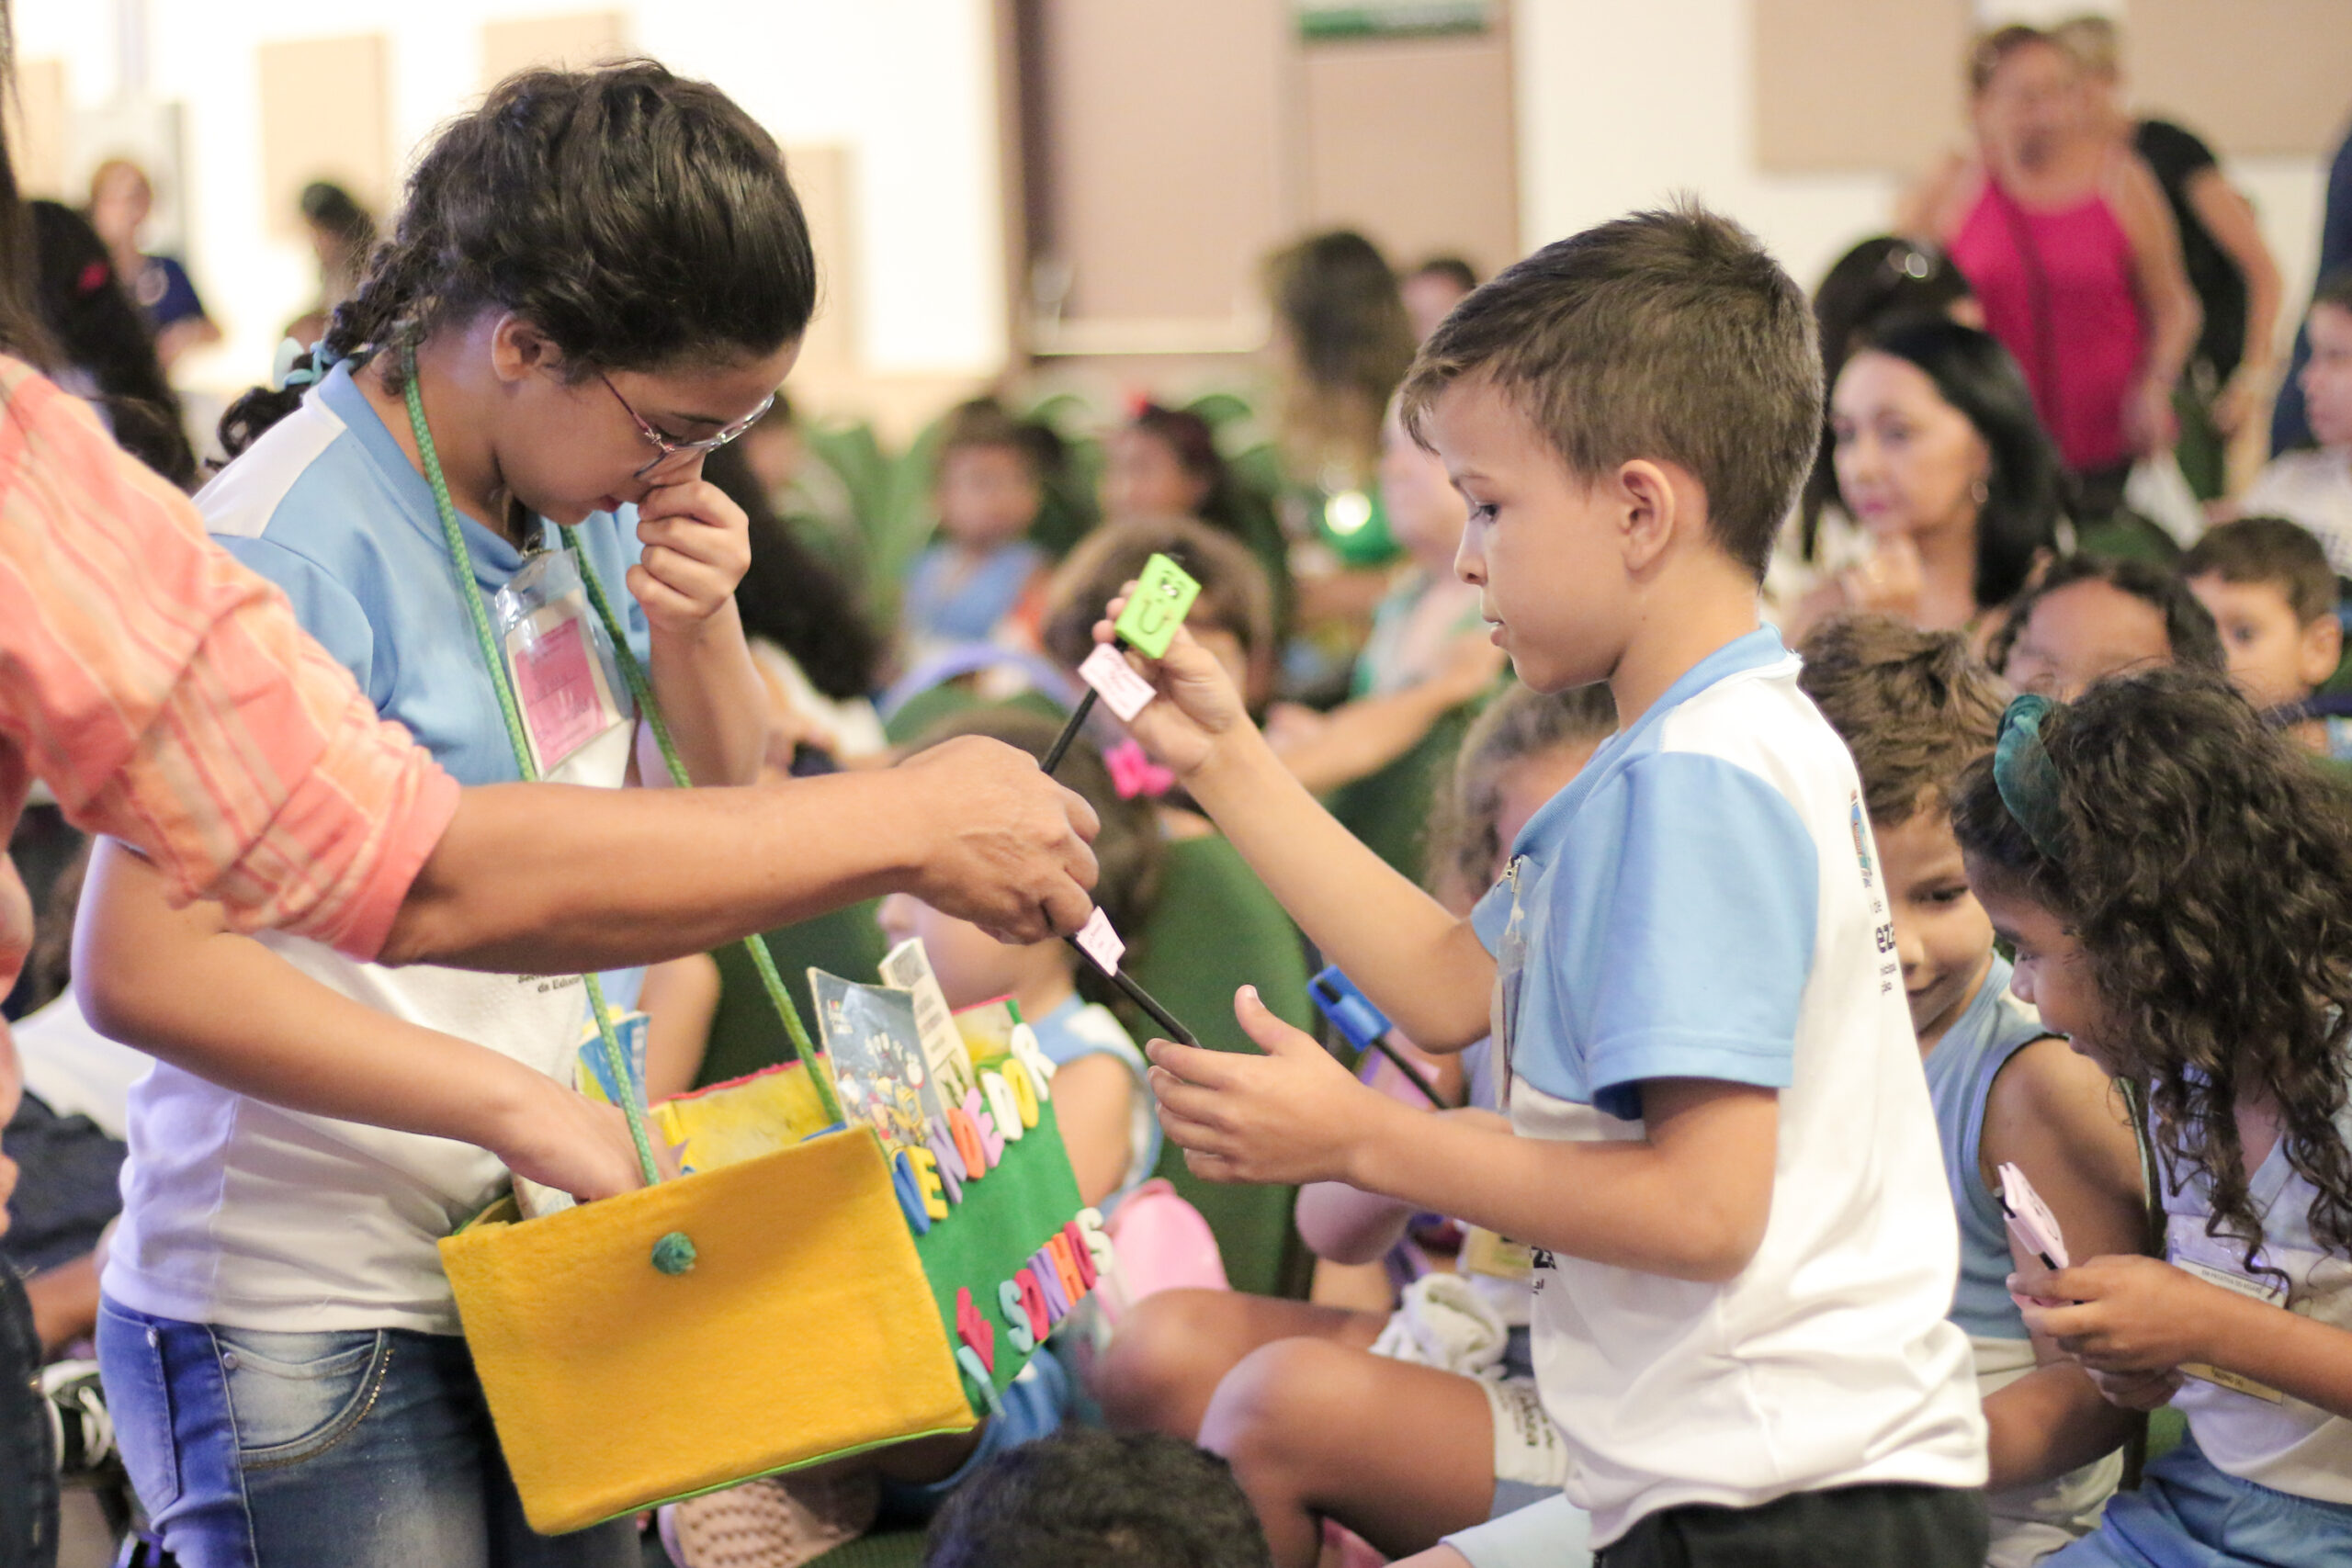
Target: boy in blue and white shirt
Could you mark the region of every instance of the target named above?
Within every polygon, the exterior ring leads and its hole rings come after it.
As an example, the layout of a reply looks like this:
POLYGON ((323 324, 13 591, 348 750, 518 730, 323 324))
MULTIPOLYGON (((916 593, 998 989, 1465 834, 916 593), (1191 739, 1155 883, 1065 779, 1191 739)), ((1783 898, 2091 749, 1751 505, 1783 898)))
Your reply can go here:
POLYGON ((1308 931, 1418 1043, 1457 1049, 1490 1027, 1505 1056, 1511 1133, 1385 1104, 1243 993, 1237 1009, 1266 1059, 1152 1045, 1163 1124, 1202 1175, 1254 1181, 1341 1179, 1478 1224, 1538 1248, 1533 1358, 1545 1406, 1573 1450, 1566 1495, 1463 1534, 1416 1561, 1453 1567, 1561 1562, 1578 1505, 1604 1564, 1883 1562, 1976 1568, 1984 1554, 1984 1434, 1963 1334, 1948 1321, 1958 1247, 1868 824, 1847 751, 1794 684, 1797 662, 1757 620, 1761 568, 1819 429, 1819 367, 1804 297, 1742 230, 1689 208, 1628 218, 1545 248, 1469 297, 1425 346, 1403 393, 1410 427, 1442 457, 1472 513, 1457 562, 1524 682, 1543 692, 1607 680, 1624 728, 1519 834, 1511 874, 1462 922, 1385 869, 1283 774, 1208 657, 1180 636, 1136 725, 1308 931))

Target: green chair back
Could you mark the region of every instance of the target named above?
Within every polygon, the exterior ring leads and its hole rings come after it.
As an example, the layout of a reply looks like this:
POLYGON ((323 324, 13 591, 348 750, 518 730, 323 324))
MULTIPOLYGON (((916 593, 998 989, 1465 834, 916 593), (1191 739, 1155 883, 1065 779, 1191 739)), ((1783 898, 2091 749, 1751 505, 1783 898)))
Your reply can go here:
MULTIPOLYGON (((788 1040, 748 953, 740 943, 731 943, 711 954, 720 971, 721 989, 696 1087, 729 1081, 792 1059, 788 1040)), ((812 965, 844 978, 872 983, 888 945, 875 918, 876 902, 867 900, 765 934, 770 953, 805 1023, 817 1019, 806 974, 812 965)))
MULTIPOLYGON (((1130 973, 1211 1049, 1255 1051, 1233 1016, 1232 998, 1238 986, 1253 985, 1277 1017, 1311 1031, 1315 1015, 1306 987, 1310 974, 1302 940, 1286 914, 1227 840, 1213 836, 1170 842, 1164 861, 1159 900, 1136 947, 1130 973)), ((1216 1185, 1191 1175, 1180 1148, 1166 1146, 1154 1174, 1167 1178, 1204 1214, 1217 1240, 1228 1278, 1235 1289, 1262 1295, 1303 1297, 1311 1280, 1312 1259, 1293 1226, 1294 1187, 1216 1185)))

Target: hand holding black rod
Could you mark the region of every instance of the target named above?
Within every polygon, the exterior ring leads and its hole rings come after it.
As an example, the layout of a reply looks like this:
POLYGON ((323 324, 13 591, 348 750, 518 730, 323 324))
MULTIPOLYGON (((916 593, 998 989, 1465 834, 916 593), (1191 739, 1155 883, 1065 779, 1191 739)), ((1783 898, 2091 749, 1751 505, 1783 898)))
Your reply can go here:
MULTIPOLYGON (((1106 971, 1113 983, 1151 1019, 1168 1032, 1170 1038, 1183 1044, 1198 1046, 1198 1039, 1155 998, 1120 967, 1106 971)), ((1098 696, 1091 686, 1086 689, 1062 730, 1041 760, 1042 771, 1050 776, 1058 766, 1087 719, 1098 696)), ((1084 953, 1075 935, 1066 935, 1064 940, 1084 953)))

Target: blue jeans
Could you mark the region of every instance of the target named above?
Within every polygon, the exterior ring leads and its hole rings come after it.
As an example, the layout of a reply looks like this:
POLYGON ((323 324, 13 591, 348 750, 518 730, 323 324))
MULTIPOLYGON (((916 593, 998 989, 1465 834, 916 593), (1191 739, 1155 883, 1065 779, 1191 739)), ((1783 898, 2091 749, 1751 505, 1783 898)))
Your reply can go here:
POLYGON ((250 1331, 151 1316, 103 1300, 97 1335, 101 1371, 119 1449, 136 1489, 166 1548, 184 1568, 634 1568, 639 1558, 635 1531, 626 1519, 552 1539, 531 1531, 499 1450, 482 1393, 463 1339, 393 1329, 300 1334, 250 1331))

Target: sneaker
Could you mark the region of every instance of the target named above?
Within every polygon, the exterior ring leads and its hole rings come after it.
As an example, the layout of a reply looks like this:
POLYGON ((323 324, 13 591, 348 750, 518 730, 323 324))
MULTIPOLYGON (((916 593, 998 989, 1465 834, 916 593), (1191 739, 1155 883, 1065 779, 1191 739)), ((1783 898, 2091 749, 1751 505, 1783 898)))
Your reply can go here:
POLYGON ((762 1479, 660 1508, 657 1522, 662 1543, 676 1568, 795 1568, 863 1535, 873 1525, 880 1503, 878 1476, 868 1471, 856 1473, 762 1479))
POLYGON ((102 1469, 115 1454, 114 1431, 99 1378, 99 1366, 95 1360, 62 1360, 43 1366, 38 1381, 51 1422, 60 1478, 69 1481, 85 1477, 102 1469))

